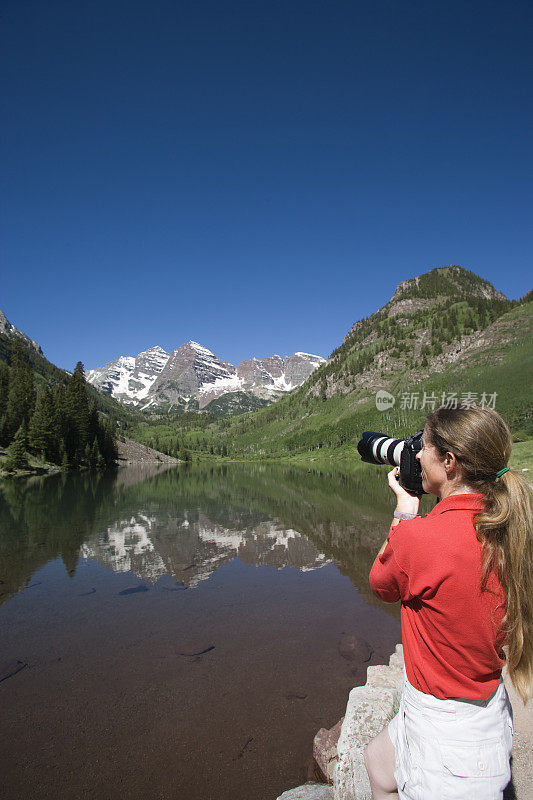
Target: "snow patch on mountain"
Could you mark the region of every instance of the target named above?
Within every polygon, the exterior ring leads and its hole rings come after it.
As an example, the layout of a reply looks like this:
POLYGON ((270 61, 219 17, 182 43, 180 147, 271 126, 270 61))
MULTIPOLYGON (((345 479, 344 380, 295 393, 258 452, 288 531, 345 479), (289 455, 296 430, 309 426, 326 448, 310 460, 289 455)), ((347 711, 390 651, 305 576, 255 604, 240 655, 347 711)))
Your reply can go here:
POLYGON ((210 383, 206 383, 199 387, 198 392, 199 395, 204 395, 208 393, 212 393, 219 396, 228 392, 243 391, 243 380, 236 375, 226 377, 219 377, 210 383))

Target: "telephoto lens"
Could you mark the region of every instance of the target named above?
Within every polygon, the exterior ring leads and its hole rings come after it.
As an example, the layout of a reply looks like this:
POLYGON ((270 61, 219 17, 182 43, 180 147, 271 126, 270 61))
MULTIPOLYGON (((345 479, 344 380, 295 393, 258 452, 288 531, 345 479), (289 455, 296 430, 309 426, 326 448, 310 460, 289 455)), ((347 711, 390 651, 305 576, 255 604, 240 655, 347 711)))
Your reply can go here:
POLYGON ((394 439, 384 434, 371 431, 365 431, 357 446, 362 461, 374 464, 386 464, 399 467, 399 481, 401 486, 412 494, 419 495, 425 493, 422 486, 421 467, 415 455, 422 449, 422 430, 405 440, 394 439))
POLYGON ((388 464, 392 466, 400 466, 400 457, 405 444, 404 440, 390 438, 383 434, 370 431, 365 431, 357 446, 358 451, 361 457, 362 461, 375 464, 388 464))

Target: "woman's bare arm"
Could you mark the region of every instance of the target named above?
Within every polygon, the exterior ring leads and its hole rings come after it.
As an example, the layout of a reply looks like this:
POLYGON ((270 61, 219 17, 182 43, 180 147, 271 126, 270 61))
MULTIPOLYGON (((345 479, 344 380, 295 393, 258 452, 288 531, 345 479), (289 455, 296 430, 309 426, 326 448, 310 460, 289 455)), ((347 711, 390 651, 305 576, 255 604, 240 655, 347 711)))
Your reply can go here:
MULTIPOLYGON (((409 493, 400 485, 398 478, 399 468, 395 467, 387 474, 389 486, 396 496, 397 500, 396 511, 408 514, 417 515, 418 513, 420 498, 409 493)), ((386 538, 376 557, 377 558, 382 554, 387 544, 386 538)), ((390 527, 394 527, 399 524, 400 520, 394 516, 390 527)))

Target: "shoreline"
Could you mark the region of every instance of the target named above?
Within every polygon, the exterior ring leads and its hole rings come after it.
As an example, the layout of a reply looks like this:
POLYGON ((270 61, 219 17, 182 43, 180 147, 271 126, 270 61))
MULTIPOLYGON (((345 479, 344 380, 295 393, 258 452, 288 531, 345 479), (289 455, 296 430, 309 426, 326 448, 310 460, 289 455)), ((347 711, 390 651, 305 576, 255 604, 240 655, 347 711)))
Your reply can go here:
MULTIPOLYGON (((181 460, 152 449, 134 440, 124 437, 117 440, 118 458, 114 469, 118 469, 135 464, 158 464, 170 466, 183 463, 181 460)), ((0 468, 0 479, 45 476, 62 473, 104 472, 104 469, 92 469, 86 466, 73 470, 69 470, 59 465, 43 462, 34 456, 28 457, 34 462, 26 469, 8 472, 0 468)), ((0 450, 0 456, 5 454, 5 450, 0 450)))

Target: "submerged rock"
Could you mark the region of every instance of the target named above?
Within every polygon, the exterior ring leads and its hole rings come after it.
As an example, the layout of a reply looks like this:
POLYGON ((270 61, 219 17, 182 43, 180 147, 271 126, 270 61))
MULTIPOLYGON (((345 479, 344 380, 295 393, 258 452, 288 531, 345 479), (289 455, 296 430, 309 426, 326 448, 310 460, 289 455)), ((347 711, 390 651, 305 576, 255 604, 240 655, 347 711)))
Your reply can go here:
POLYGON ((289 691, 284 694, 285 698, 289 700, 305 700, 307 697, 307 693, 302 690, 292 690, 294 691, 289 691))
POLYGON ((347 660, 362 663, 368 663, 373 655, 373 651, 367 642, 360 640, 355 636, 342 633, 338 643, 338 651, 341 656, 347 660))
POLYGON ((121 596, 130 595, 135 593, 146 592, 148 591, 148 588, 142 585, 140 586, 128 588, 123 590, 118 593, 121 596))

